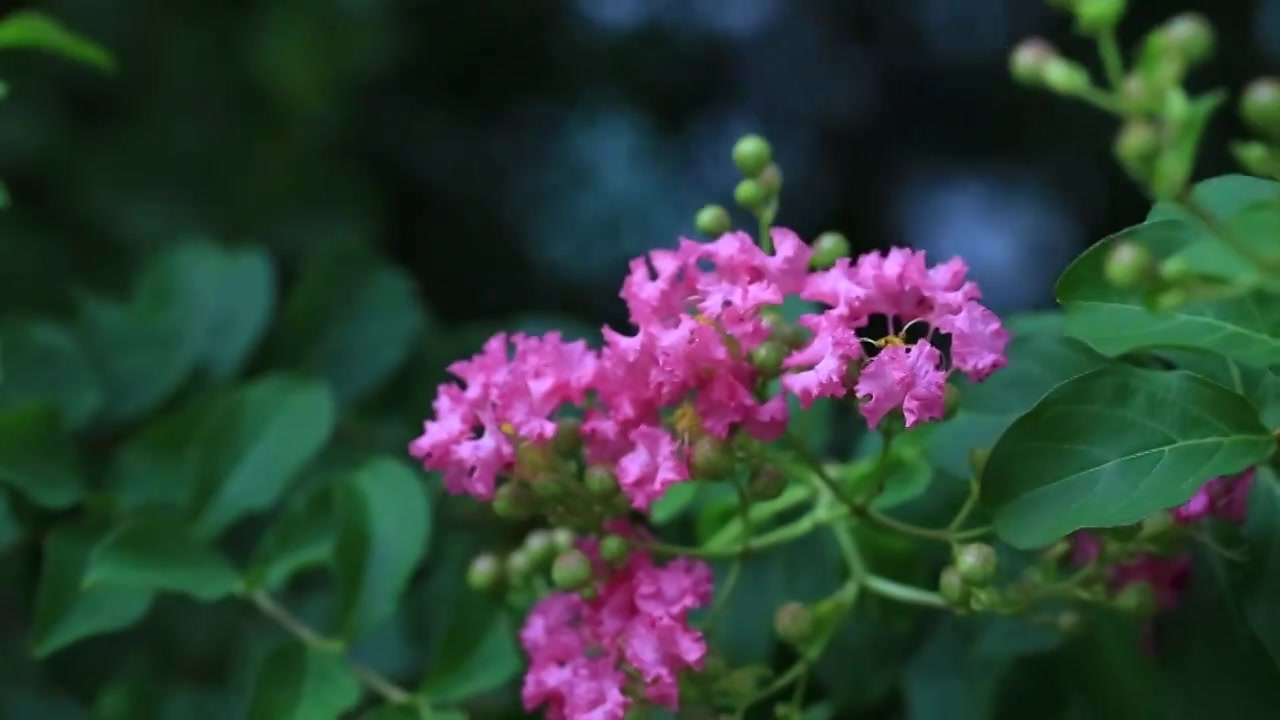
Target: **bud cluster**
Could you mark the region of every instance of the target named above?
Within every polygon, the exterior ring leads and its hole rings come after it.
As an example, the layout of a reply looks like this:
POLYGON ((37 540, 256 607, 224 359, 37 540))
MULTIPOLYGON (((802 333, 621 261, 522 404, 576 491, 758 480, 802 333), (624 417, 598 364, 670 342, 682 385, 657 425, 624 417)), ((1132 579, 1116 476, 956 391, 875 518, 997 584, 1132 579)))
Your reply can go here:
POLYGON ((1239 114, 1249 129, 1258 134, 1258 140, 1238 141, 1231 146, 1238 162, 1250 173, 1280 180, 1280 78, 1262 77, 1252 81, 1245 88, 1239 102, 1239 114))

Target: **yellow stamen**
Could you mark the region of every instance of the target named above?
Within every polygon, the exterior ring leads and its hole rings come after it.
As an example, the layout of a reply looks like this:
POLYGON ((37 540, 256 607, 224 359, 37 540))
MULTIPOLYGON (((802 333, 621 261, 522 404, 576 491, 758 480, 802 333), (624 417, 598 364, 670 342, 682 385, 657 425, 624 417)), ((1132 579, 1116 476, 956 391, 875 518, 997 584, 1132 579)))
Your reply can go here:
POLYGON ((704 432, 700 417, 691 403, 686 402, 677 407, 673 412, 671 418, 671 423, 681 441, 687 444, 691 441, 701 437, 704 432))
POLYGON ((905 342, 899 335, 889 335, 876 342, 876 345, 882 348, 892 346, 904 346, 905 342))
POLYGON ((516 434, 516 430, 513 424, 509 422, 505 422, 500 424, 499 428, 502 433, 510 437, 514 437, 516 434))

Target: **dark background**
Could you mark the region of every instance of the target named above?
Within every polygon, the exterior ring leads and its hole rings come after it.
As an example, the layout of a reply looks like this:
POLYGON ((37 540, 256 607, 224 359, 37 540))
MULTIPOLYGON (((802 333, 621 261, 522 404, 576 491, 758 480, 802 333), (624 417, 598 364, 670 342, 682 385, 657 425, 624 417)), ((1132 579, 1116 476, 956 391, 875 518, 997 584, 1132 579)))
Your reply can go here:
MULTIPOLYGON (((0 303, 59 307, 68 285, 102 288, 120 284, 143 251, 195 233, 231 242, 270 242, 286 263, 315 244, 354 237, 376 243, 414 272, 429 306, 446 321, 489 320, 520 310, 575 313, 590 323, 621 320, 617 289, 627 259, 691 231, 694 211, 709 200, 729 203, 735 176, 728 148, 744 130, 765 133, 787 176, 781 221, 809 237, 828 228, 842 229, 861 249, 901 243, 968 259, 994 308, 1005 311, 1051 303, 1051 279, 1086 244, 1141 218, 1146 203, 1108 156, 1114 121, 1092 109, 1011 83, 1006 68, 1007 51, 1021 37, 1041 33, 1096 68, 1090 45, 1072 35, 1070 19, 1034 0, 475 0, 463 2, 388 0, 138 0, 122 3, 61 0, 35 5, 117 52, 121 73, 106 78, 65 62, 16 52, 1 59, 10 97, 0 107, 0 167, 15 203, 0 219, 0 303)), ((1275 67, 1280 55, 1280 2, 1164 2, 1138 1, 1121 29, 1127 49, 1151 26, 1180 10, 1202 9, 1219 29, 1219 54, 1191 78, 1195 89, 1240 84, 1275 67)), ((1197 176, 1231 170, 1224 144, 1239 130, 1232 111, 1220 113, 1209 133, 1197 176)))

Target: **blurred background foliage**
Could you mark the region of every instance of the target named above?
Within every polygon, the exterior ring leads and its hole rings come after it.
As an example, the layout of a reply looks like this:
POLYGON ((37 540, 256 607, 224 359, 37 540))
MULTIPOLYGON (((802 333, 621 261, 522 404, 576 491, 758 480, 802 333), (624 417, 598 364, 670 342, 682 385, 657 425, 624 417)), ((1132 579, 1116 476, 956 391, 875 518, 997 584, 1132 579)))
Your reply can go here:
MULTIPOLYGON (((51 547, 75 556, 75 531, 92 534, 99 519, 150 507, 194 508, 197 525, 220 535, 233 561, 261 569, 302 617, 369 624, 353 652, 365 663, 481 718, 515 712, 513 616, 463 588, 461 577, 472 554, 519 540, 475 504, 428 494, 422 532, 387 541, 363 534, 364 560, 351 560, 332 526, 355 527, 318 490, 339 474, 358 493, 363 472, 397 473, 379 462, 403 457, 449 361, 471 353, 499 327, 584 335, 623 316, 617 290, 627 259, 691 233, 694 211, 707 201, 725 202, 736 176, 727 149, 742 131, 766 132, 788 177, 782 221, 808 236, 837 227, 863 249, 897 242, 968 259, 993 308, 1006 312, 1049 305, 1053 279, 1071 257, 1097 238, 1141 219, 1148 205, 1108 156, 1113 122, 1087 108, 1008 81, 1007 48, 1027 34, 1044 34, 1069 52, 1085 48, 1065 17, 1025 0, 588 0, 502 1, 313 0, 96 3, 54 0, 36 6, 112 50, 120 67, 112 76, 37 54, 0 55, 9 96, 0 107, 0 169, 13 203, 0 217, 0 300, 4 321, 0 435, 0 470, 39 468, 45 494, 13 492, 0 511, 0 718, 242 718, 259 666, 283 636, 245 603, 200 604, 182 595, 142 600, 63 598, 60 618, 40 615, 51 547), (333 589, 323 565, 341 543, 339 576, 391 557, 380 582, 408 597, 392 615, 333 589), (222 506, 199 494, 201 467, 264 463, 222 506), (73 602, 87 602, 99 629, 147 614, 131 628, 59 649, 69 619, 88 623, 73 602), (274 506, 294 521, 268 529, 259 512, 274 506), (218 418, 228 429, 199 431, 193 417, 218 418), (43 645, 51 657, 37 664, 28 650, 43 645)), ((1280 2, 1149 2, 1135 3, 1121 36, 1130 38, 1180 9, 1206 12, 1222 37, 1216 59, 1192 84, 1235 86, 1280 64, 1280 2)), ((885 718, 907 711, 887 693, 900 681, 910 687, 948 636, 936 634, 924 654, 910 622, 871 616, 821 675, 885 718)), ((760 607, 732 610, 767 636, 772 605, 825 583, 821 565, 789 562, 765 570, 760 607)), ((1240 135, 1229 112, 1210 127, 1198 177, 1230 171, 1224 139, 1240 135)), ((729 641, 743 658, 767 658, 771 642, 753 629, 729 641)), ((1058 656, 1019 666, 1018 677, 1030 675, 1058 656)))

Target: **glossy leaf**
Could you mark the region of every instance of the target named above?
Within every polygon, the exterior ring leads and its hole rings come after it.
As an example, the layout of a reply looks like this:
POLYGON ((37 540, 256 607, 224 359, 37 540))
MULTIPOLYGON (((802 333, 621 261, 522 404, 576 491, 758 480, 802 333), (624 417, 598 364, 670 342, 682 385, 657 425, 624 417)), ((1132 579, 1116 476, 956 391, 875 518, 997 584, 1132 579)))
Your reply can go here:
POLYGON ((216 550, 195 537, 185 528, 172 520, 142 520, 127 524, 107 536, 90 556, 83 581, 84 588, 105 587, 129 587, 149 590, 183 593, 204 601, 216 600, 234 592, 241 586, 239 574, 229 561, 216 550))
POLYGON ((429 497, 421 478, 399 461, 388 458, 374 458, 343 480, 339 494, 340 527, 334 551, 334 567, 339 589, 343 634, 348 637, 357 636, 373 628, 393 613, 411 575, 426 555, 432 517, 429 497))
POLYGON ((991 451, 983 477, 983 501, 995 511, 996 529, 1007 542, 1024 550, 1048 544, 1078 529, 1134 524, 1154 512, 1184 503, 1208 478, 1240 471, 1269 457, 1275 442, 1248 401, 1211 381, 1184 371, 1162 372, 1117 365, 1086 373, 1058 386, 1010 426, 991 451))
POLYGON ((0 554, 5 551, 21 537, 22 529, 18 519, 15 515, 7 493, 0 491, 0 554))
POLYGON ((334 494, 329 487, 323 486, 309 494, 294 499, 270 528, 255 552, 250 575, 250 583, 274 589, 284 586, 295 573, 307 568, 327 563, 331 556, 335 535, 335 519, 334 494))
POLYGON ((1257 368, 1245 365, 1212 352, 1168 350, 1158 353, 1161 357, 1173 363, 1176 367, 1190 371, 1207 378, 1248 399, 1257 409, 1263 424, 1269 427, 1280 427, 1280 372, 1275 368, 1257 368))
POLYGON ((690 509, 699 494, 702 484, 698 482, 683 482, 670 486, 660 499, 654 502, 650 512, 650 521, 657 525, 663 525, 672 522, 690 509))
POLYGON ((136 587, 84 587, 83 581, 90 554, 103 535, 92 527, 67 525, 57 528, 47 536, 44 543, 40 576, 36 597, 33 646, 37 657, 47 656, 84 638, 121 629, 140 620, 150 607, 153 595, 149 590, 136 587))
POLYGON ((336 410, 325 386, 277 375, 263 378, 240 389, 209 423, 199 437, 201 461, 192 504, 196 532, 206 535, 216 534, 241 517, 270 507, 277 501, 297 472, 319 452, 333 431, 336 410))
POLYGON ((74 506, 84 497, 85 489, 77 457, 77 449, 64 428, 58 412, 52 406, 28 405, 0 412, 0 482, 14 489, 36 505, 51 509, 64 509, 74 506))
POLYGON ((224 407, 237 401, 235 394, 214 392, 195 397, 169 412, 155 416, 120 447, 114 455, 107 476, 107 485, 119 510, 129 511, 151 506, 182 508, 188 505, 198 480, 208 461, 204 451, 206 437, 213 433, 223 432, 224 407))
POLYGON ((105 72, 115 72, 117 62, 108 51, 98 44, 68 29, 55 19, 40 12, 25 10, 8 14, 0 23, 0 49, 32 49, 46 51, 88 65, 105 72))
POLYGON ((101 408, 103 400, 102 392, 76 335, 61 325, 34 319, 11 319, 0 324, 0 409, 35 402, 50 402, 61 411, 69 427, 80 428, 101 408))
POLYGON ((470 598, 460 607, 456 608, 443 632, 444 638, 438 661, 429 671, 421 691, 435 704, 458 703, 499 687, 515 678, 523 667, 523 656, 516 642, 516 629, 503 609, 485 598, 470 598))
POLYGON ((264 660, 255 679, 248 706, 247 720, 337 720, 358 703, 361 695, 360 688, 347 666, 344 657, 340 653, 310 650, 291 639, 264 660))
POLYGON ((1221 237, 1225 234, 1258 256, 1280 258, 1273 240, 1280 228, 1280 183, 1255 177, 1240 175, 1225 175, 1201 181, 1192 190, 1190 202, 1159 202, 1154 205, 1147 220, 1175 219, 1186 223, 1194 229, 1194 239, 1177 255, 1187 261, 1197 274, 1233 281, 1263 282, 1267 280, 1251 257, 1243 256, 1235 245, 1221 237))
POLYGON ((1177 348, 1210 350, 1252 366, 1280 365, 1280 295, 1254 291, 1214 302, 1196 301, 1169 312, 1148 311, 1140 294, 1112 287, 1104 278, 1103 265, 1110 250, 1117 242, 1138 242, 1160 258, 1172 257, 1198 239, 1198 227, 1179 219, 1161 219, 1130 228, 1099 242, 1075 260, 1058 281, 1057 298, 1067 311, 1067 333, 1110 357, 1142 349, 1177 348))
POLYGON ((1235 592, 1249 626, 1270 655, 1275 664, 1280 668, 1280 615, 1275 611, 1280 604, 1280 487, 1274 473, 1267 468, 1259 471, 1250 492, 1247 518, 1243 534, 1249 546, 1245 561, 1232 576, 1235 592))

